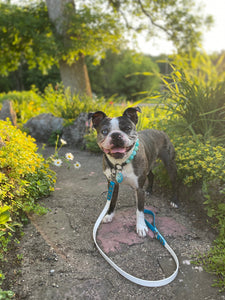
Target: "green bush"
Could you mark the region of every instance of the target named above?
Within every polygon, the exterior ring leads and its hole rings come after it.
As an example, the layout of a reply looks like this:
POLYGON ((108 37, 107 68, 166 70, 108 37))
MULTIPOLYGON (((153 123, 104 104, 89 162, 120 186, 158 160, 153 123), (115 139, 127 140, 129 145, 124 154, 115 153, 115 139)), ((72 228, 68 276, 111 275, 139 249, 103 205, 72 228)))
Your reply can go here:
POLYGON ((199 258, 200 262, 204 265, 205 269, 210 273, 217 275, 217 279, 216 279, 214 284, 212 285, 219 287, 222 293, 225 289, 225 240, 223 239, 219 239, 215 241, 214 245, 209 251, 209 252, 204 255, 201 255, 199 258))
POLYGON ((163 76, 161 77, 166 88, 163 93, 163 99, 168 111, 175 120, 175 126, 184 132, 185 131, 195 135, 200 134, 204 137, 205 141, 209 139, 213 136, 217 138, 217 141, 224 141, 225 135, 225 73, 221 67, 224 56, 219 60, 217 64, 214 64, 210 58, 202 53, 195 53, 195 55, 191 54, 181 58, 178 55, 171 64, 173 71, 169 76, 163 76))
POLYGON ((42 113, 46 112, 46 108, 44 105, 44 99, 39 95, 38 91, 34 88, 32 90, 28 91, 19 92, 17 91, 13 91, 6 94, 5 93, 1 94, 0 95, 0 103, 1 103, 5 100, 11 100, 13 103, 13 107, 16 112, 18 120, 18 122, 23 124, 27 122, 30 118, 39 114, 42 113))
POLYGON ((54 189, 55 179, 55 173, 49 169, 48 165, 40 154, 37 153, 37 147, 34 143, 34 140, 8 122, 0 121, 0 135, 1 139, 0 158, 0 250, 0 258, 3 258, 4 252, 7 252, 7 245, 10 241, 12 237, 12 233, 16 226, 20 226, 25 212, 43 213, 47 210, 41 206, 36 202, 40 197, 47 196, 54 189))
POLYGON ((90 79, 93 91, 99 96, 103 96, 108 98, 117 95, 117 101, 121 102, 121 99, 136 101, 137 100, 143 98, 143 94, 149 94, 149 90, 159 90, 160 80, 153 74, 147 77, 142 74, 144 72, 154 72, 159 70, 157 64, 148 56, 136 53, 130 50, 124 50, 119 54, 108 51, 105 58, 101 60, 100 64, 96 65, 93 64, 93 58, 89 58, 87 61, 90 79))
MULTIPOLYGON (((49 195, 50 192, 54 190, 55 178, 55 173, 49 169, 49 166, 41 155, 37 153, 37 147, 34 143, 34 140, 6 121, 0 121, 0 191, 0 260, 3 260, 8 249, 7 247, 14 237, 13 233, 18 226, 22 226, 22 220, 24 220, 24 214, 30 212, 40 213, 45 213, 47 210, 36 202, 41 197, 49 195)), ((5 292, 0 289, 0 299, 9 299, 12 297, 13 293, 9 291, 5 292)), ((4 275, 0 273, 0 278, 3 279, 4 275)))
POLYGON ((53 171, 51 171, 41 155, 37 153, 37 147, 34 143, 34 140, 9 123, 4 121, 0 121, 0 134, 2 141, 4 144, 0 150, 0 184, 1 188, 0 193, 0 204, 9 205, 14 213, 20 210, 27 212, 33 210, 35 211, 38 207, 35 201, 42 196, 48 195, 51 190, 53 190, 55 179, 55 175, 53 171))
POLYGON ((78 117, 80 113, 85 112, 89 112, 97 109, 99 105, 103 102, 103 99, 93 99, 86 96, 80 96, 76 94, 72 95, 69 89, 64 90, 63 84, 58 84, 55 89, 50 85, 46 87, 42 95, 46 107, 48 112, 50 112, 56 116, 61 117, 67 121, 73 120, 78 117))
POLYGON ((63 85, 59 84, 54 89, 52 85, 46 87, 43 93, 41 93, 34 87, 29 91, 18 92, 16 91, 0 94, 0 104, 7 99, 13 101, 13 107, 16 112, 19 125, 22 125, 27 122, 30 118, 38 115, 42 113, 51 113, 57 117, 62 117, 65 121, 65 123, 70 123, 83 112, 87 112, 99 110, 100 107, 110 110, 109 107, 113 108, 112 107, 114 103, 114 99, 112 98, 107 101, 102 98, 100 99, 94 98, 90 98, 83 96, 75 95, 77 94, 71 95, 69 90, 64 91, 63 85))

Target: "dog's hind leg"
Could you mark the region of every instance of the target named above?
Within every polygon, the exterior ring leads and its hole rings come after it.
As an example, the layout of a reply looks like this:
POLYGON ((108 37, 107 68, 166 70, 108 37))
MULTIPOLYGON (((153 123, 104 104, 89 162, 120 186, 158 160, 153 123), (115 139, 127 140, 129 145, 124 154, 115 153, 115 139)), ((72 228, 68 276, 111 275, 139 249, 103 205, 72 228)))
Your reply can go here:
POLYGON ((151 196, 153 188, 154 175, 151 170, 150 170, 149 174, 147 176, 148 180, 148 184, 146 190, 147 194, 150 194, 151 196))
MULTIPOLYGON (((116 183, 114 187, 114 189, 110 205, 109 209, 107 213, 103 219, 103 223, 108 223, 112 221, 115 213, 114 211, 115 211, 116 204, 118 196, 119 186, 120 185, 116 183)), ((109 188, 109 183, 111 182, 108 182, 108 186, 109 188)))
POLYGON ((163 162, 168 173, 172 187, 172 192, 173 194, 171 200, 171 206, 175 207, 173 208, 178 208, 178 201, 179 203, 178 196, 178 191, 177 172, 177 167, 175 161, 175 151, 173 145, 170 143, 168 146, 168 148, 164 148, 160 151, 159 156, 160 158, 163 162))

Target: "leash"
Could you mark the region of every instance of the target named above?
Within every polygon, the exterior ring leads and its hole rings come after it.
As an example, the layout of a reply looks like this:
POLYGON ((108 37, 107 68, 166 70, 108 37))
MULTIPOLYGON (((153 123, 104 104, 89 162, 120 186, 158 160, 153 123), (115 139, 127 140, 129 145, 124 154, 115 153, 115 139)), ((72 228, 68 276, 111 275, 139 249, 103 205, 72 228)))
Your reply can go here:
POLYGON ((141 285, 147 287, 158 287, 166 285, 173 281, 177 275, 179 267, 179 262, 177 257, 175 253, 163 237, 159 232, 155 225, 155 216, 153 212, 149 210, 144 210, 144 213, 150 214, 153 218, 153 224, 149 223, 146 219, 145 221, 147 226, 152 230, 156 237, 165 248, 166 248, 173 258, 176 264, 176 269, 173 274, 168 277, 161 280, 152 281, 148 280, 144 280, 136 277, 126 272, 116 265, 103 251, 98 244, 96 238, 98 228, 102 221, 102 220, 108 211, 112 197, 113 192, 115 184, 112 180, 109 185, 108 193, 107 196, 107 200, 104 208, 98 218, 94 226, 93 231, 93 238, 96 246, 100 253, 111 266, 124 277, 130 281, 139 285, 141 285))

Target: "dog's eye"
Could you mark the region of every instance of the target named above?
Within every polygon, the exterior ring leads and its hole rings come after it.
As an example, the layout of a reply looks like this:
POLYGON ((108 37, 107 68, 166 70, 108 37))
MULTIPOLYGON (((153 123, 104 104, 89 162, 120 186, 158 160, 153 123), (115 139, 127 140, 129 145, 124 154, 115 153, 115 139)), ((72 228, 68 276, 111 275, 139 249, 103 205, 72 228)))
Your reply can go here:
POLYGON ((124 129, 125 132, 130 132, 132 128, 130 127, 132 126, 126 126, 124 129))
POLYGON ((108 130, 107 129, 103 129, 102 132, 103 135, 107 135, 108 134, 108 130))

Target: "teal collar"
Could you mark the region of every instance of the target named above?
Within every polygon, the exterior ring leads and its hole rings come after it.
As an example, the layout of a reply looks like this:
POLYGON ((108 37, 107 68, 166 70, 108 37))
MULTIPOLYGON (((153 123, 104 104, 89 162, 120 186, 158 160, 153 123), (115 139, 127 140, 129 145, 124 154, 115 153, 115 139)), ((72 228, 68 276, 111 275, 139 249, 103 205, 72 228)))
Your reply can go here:
POLYGON ((129 157, 125 162, 127 164, 131 162, 134 158, 136 155, 139 148, 139 140, 138 138, 133 149, 132 153, 129 157))
POLYGON ((117 164, 113 170, 112 168, 112 173, 118 183, 121 183, 123 180, 122 170, 125 165, 130 163, 134 158, 136 155, 139 148, 139 139, 137 139, 132 152, 128 159, 121 165, 117 164))

